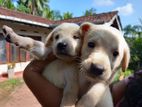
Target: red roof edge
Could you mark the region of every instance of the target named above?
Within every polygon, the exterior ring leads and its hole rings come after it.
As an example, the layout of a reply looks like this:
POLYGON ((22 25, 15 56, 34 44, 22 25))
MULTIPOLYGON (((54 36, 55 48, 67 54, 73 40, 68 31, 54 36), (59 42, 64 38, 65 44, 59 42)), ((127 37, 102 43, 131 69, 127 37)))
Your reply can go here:
POLYGON ((30 14, 24 13, 14 10, 7 9, 3 7, 0 7, 0 15, 8 16, 21 19, 28 20, 33 22, 44 23, 42 24, 52 25, 56 25, 60 24, 64 22, 69 22, 81 24, 83 22, 87 21, 92 22, 97 24, 106 23, 112 20, 112 18, 118 14, 118 11, 114 11, 101 13, 93 15, 87 16, 76 17, 68 19, 60 20, 56 21, 52 20, 48 20, 47 18, 43 18, 39 16, 34 16, 30 14))
POLYGON ((22 12, 20 12, 16 10, 12 10, 2 7, 0 7, 0 15, 2 15, 14 17, 27 20, 38 22, 46 24, 50 24, 54 22, 53 20, 49 20, 49 19, 38 16, 33 16, 33 15, 22 12))

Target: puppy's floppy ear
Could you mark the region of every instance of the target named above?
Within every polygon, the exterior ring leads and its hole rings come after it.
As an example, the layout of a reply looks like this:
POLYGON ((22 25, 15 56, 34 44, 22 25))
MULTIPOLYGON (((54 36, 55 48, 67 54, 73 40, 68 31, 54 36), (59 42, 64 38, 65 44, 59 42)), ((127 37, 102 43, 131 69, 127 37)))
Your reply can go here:
POLYGON ((83 34, 87 33, 90 29, 92 24, 93 23, 85 22, 81 24, 80 29, 80 33, 83 34))
POLYGON ((46 38, 45 43, 45 47, 47 47, 51 45, 53 41, 53 32, 54 31, 50 32, 48 36, 46 38))
POLYGON ((122 62, 122 71, 124 72, 127 68, 129 64, 130 58, 130 51, 128 46, 127 43, 124 49, 123 57, 122 62))

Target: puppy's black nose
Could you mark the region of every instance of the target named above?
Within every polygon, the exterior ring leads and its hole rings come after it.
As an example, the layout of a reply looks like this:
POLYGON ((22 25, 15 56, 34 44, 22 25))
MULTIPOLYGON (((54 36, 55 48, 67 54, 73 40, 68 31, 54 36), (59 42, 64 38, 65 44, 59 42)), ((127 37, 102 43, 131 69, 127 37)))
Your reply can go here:
POLYGON ((98 76, 103 74, 104 68, 102 65, 98 64, 94 64, 92 63, 90 67, 90 72, 95 75, 98 76))
POLYGON ((63 42, 63 44, 61 41, 59 44, 58 42, 57 49, 60 50, 65 50, 67 46, 67 43, 63 42))

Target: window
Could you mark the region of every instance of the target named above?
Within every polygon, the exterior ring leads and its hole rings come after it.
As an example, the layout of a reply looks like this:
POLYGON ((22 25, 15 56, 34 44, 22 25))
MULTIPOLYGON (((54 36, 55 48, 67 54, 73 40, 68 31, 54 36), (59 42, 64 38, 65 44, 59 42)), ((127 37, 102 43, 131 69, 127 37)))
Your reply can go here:
POLYGON ((10 62, 18 62, 19 54, 19 48, 13 45, 10 45, 10 52, 11 56, 10 54, 11 58, 10 56, 10 62))
POLYGON ((3 34, 0 34, 0 61, 2 63, 6 63, 7 60, 6 55, 6 41, 5 41, 3 36, 1 36, 3 34))
POLYGON ((25 60, 26 62, 26 51, 21 49, 20 50, 20 61, 24 62, 25 60))
MULTIPOLYGON (((0 35, 0 63, 3 63, 16 62, 14 63, 19 62, 23 62, 28 61, 32 58, 29 53, 29 52, 24 51, 26 50, 19 49, 19 47, 16 47, 16 46, 9 43, 5 41, 5 39, 2 35, 1 33, 0 35)), ((36 40, 41 40, 41 37, 30 37, 36 40)))

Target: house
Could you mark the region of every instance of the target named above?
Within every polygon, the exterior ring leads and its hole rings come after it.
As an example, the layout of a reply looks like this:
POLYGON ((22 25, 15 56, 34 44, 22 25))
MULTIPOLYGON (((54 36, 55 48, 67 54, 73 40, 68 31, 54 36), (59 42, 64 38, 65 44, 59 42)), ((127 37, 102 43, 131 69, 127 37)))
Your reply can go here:
POLYGON ((6 9, 2 7, 0 7, 0 75, 7 73, 7 68, 8 70, 7 64, 10 63, 15 63, 15 72, 23 71, 23 70, 30 61, 31 57, 29 53, 22 50, 10 44, 5 41, 2 35, 2 29, 1 29, 3 25, 7 25, 13 28, 16 33, 22 36, 27 36, 40 41, 44 41, 46 37, 53 28, 58 25, 64 22, 71 22, 76 23, 80 25, 83 22, 88 21, 86 22, 91 22, 97 24, 107 24, 112 26, 120 30, 122 29, 122 28, 119 16, 117 11, 115 11, 104 13, 97 14, 93 16, 87 16, 77 17, 69 19, 57 21, 49 20, 38 16, 34 16, 29 14, 22 13, 17 11, 6 9))

